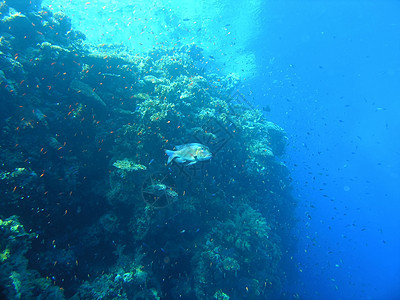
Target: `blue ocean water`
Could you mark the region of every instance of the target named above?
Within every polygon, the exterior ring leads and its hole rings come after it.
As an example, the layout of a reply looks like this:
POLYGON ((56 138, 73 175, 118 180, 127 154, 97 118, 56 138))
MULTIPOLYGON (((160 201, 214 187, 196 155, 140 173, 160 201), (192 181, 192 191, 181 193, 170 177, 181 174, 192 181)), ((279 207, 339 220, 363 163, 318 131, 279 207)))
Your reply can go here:
POLYGON ((299 199, 297 234, 299 238, 298 253, 301 289, 305 299, 398 299, 400 295, 399 283, 400 279, 400 241, 398 234, 400 229, 399 206, 400 193, 398 188, 400 165, 399 119, 400 63, 399 15, 400 7, 398 2, 351 1, 319 2, 315 1, 278 3, 274 1, 264 4, 263 31, 256 51, 263 69, 262 74, 252 82, 255 99, 262 105, 269 105, 271 109, 270 116, 284 127, 291 134, 288 154, 299 199))
MULTIPOLYGON (((71 18, 72 29, 81 31, 92 48, 104 49, 104 60, 111 55, 125 57, 132 50, 143 58, 142 73, 150 74, 147 84, 158 82, 147 62, 159 56, 151 50, 167 51, 195 45, 202 50, 198 68, 206 74, 214 73, 241 82, 234 88, 248 107, 260 109, 266 118, 284 128, 288 138, 285 155, 279 158, 290 170, 292 194, 296 203, 295 222, 284 221, 275 228, 290 226, 279 233, 290 231, 294 247, 282 250, 287 269, 282 270, 284 286, 275 289, 270 298, 305 299, 400 299, 399 183, 400 163, 400 99, 400 6, 399 2, 349 1, 202 1, 75 1, 45 0, 34 2, 53 13, 61 11, 71 18)), ((217 277, 218 287, 216 292, 209 277, 203 283, 213 299, 251 299, 260 298, 258 283, 264 289, 275 280, 255 283, 237 265, 247 260, 236 253, 250 248, 246 241, 224 249, 217 244, 222 226, 240 228, 246 221, 229 224, 231 211, 211 212, 209 218, 194 214, 190 205, 207 208, 198 214, 209 214, 207 204, 198 205, 197 199, 220 199, 225 209, 238 199, 225 200, 225 193, 239 193, 254 185, 261 194, 264 187, 250 181, 237 188, 229 174, 215 174, 221 166, 228 169, 231 152, 222 150, 210 164, 214 167, 201 189, 189 188, 181 195, 192 198, 183 209, 170 216, 162 210, 140 214, 136 206, 133 218, 128 193, 140 189, 138 183, 143 181, 142 191, 166 197, 170 178, 164 179, 135 177, 138 182, 127 187, 128 172, 118 172, 112 167, 125 162, 129 171, 165 165, 162 149, 151 156, 128 152, 128 142, 110 135, 121 126, 125 135, 132 128, 130 116, 138 112, 145 115, 147 111, 121 105, 108 90, 102 91, 100 86, 122 79, 112 62, 107 72, 96 65, 85 65, 81 73, 99 69, 105 75, 100 83, 80 75, 112 106, 102 121, 96 109, 69 97, 58 80, 60 72, 49 83, 33 74, 25 93, 34 95, 27 111, 33 112, 32 120, 21 119, 21 125, 12 131, 12 104, 1 112, 3 135, 11 140, 2 140, 2 158, 12 156, 26 167, 8 173, 2 169, 2 179, 22 177, 22 189, 52 173, 46 184, 37 184, 31 194, 40 194, 41 200, 32 200, 32 205, 10 203, 0 215, 4 219, 14 213, 33 228, 29 232, 36 235, 29 266, 40 271, 41 275, 66 291, 66 296, 108 291, 131 292, 146 291, 144 299, 157 299, 157 287, 167 300, 188 289, 183 278, 200 278, 196 264, 217 277), (44 136, 35 154, 50 152, 52 158, 22 157, 30 150, 13 152, 17 146, 8 131, 16 132, 40 128, 44 136), (141 157, 141 164, 135 164, 120 153, 141 157), (201 258, 213 254, 209 270, 201 258), (97 195, 93 190, 105 191, 108 184, 113 187, 106 195, 97 195), (137 232, 132 218, 144 222, 137 232), (225 276, 240 283, 239 287, 231 285, 225 276), (229 181, 228 188, 214 178, 229 181), (204 251, 196 250, 204 238, 204 251), (215 260, 220 264, 216 270, 211 268, 215 260), (75 236, 77 228, 82 228, 82 235, 75 236), (152 218, 168 221, 151 223, 152 218)), ((50 51, 56 67, 67 51, 41 43, 41 51, 50 51)), ((251 242, 252 228, 259 238, 259 226, 268 231, 272 225, 248 220, 251 228, 242 227, 251 242)), ((13 79, 3 88, 11 93, 25 80, 13 79)), ((254 209, 245 211, 250 217, 257 218, 262 208, 255 200, 254 209)), ((257 248, 258 254, 249 261, 264 261, 266 253, 257 248)), ((124 87, 118 85, 112 88, 116 95, 124 95, 124 87)), ((1 248, 2 261, 10 260, 8 250, 1 248)), ((75 82, 68 89, 84 90, 85 86, 75 82)), ((1 189, 14 192, 21 189, 6 184, 1 189)), ((18 70, 18 53, 12 53, 14 68, 18 70)), ((134 90, 146 87, 146 82, 140 79, 134 90)), ((17 293, 17 276, 14 270, 11 275, 17 293)), ((46 13, 41 13, 42 25, 46 29, 46 13)), ((28 140, 26 148, 35 148, 35 142, 28 140)), ((149 99, 142 93, 133 95, 142 100, 149 99)), ((21 5, 17 0, 0 6, 21 5)), ((173 136, 176 140, 185 141, 184 137, 173 136)), ((170 205, 162 202, 157 209, 170 205)), ((44 55, 37 61, 50 59, 44 55)))

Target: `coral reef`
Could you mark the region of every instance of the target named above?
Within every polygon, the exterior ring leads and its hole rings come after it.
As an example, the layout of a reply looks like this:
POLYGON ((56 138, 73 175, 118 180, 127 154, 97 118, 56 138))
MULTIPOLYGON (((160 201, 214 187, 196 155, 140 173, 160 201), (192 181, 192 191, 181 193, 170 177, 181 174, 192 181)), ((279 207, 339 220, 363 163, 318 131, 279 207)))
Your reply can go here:
POLYGON ((27 254, 31 245, 31 240, 35 234, 28 234, 20 223, 16 216, 12 216, 4 220, 0 219, 0 285, 6 288, 5 298, 9 299, 30 299, 38 297, 57 299, 64 299, 62 290, 57 287, 53 286, 51 280, 40 277, 38 272, 33 270, 28 269, 28 261, 27 254))
POLYGON ((193 45, 172 48, 158 47, 144 54, 113 45, 88 45, 84 43, 84 34, 71 29, 71 20, 64 14, 40 9, 40 1, 31 1, 30 7, 21 6, 20 1, 8 1, 1 4, 0 43, 0 100, 3 106, 0 112, 0 194, 2 198, 0 205, 0 282, 9 298, 88 299, 264 299, 279 297, 288 271, 284 267, 285 256, 293 240, 290 235, 294 206, 288 169, 278 158, 283 155, 287 139, 282 128, 264 118, 263 114, 234 93, 241 79, 235 74, 222 75, 208 72, 203 62, 201 48, 193 45), (172 149, 177 145, 196 142, 208 146, 214 156, 211 160, 186 167, 172 162, 169 166, 163 149, 172 149))

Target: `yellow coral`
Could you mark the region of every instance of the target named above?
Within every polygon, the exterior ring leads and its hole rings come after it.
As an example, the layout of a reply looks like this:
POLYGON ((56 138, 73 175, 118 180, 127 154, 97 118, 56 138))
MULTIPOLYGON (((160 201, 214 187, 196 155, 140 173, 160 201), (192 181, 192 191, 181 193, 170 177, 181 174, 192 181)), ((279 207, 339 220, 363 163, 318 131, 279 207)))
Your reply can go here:
POLYGON ((18 176, 23 174, 27 171, 26 170, 25 168, 15 168, 15 170, 11 173, 11 177, 18 177, 18 176))
POLYGON ((113 163, 113 166, 119 169, 126 171, 147 170, 146 166, 139 164, 133 162, 125 158, 124 160, 118 160, 113 163))
POLYGON ((147 100, 151 97, 147 94, 145 93, 138 93, 132 96, 134 97, 134 98, 142 100, 147 100))
POLYGON ((9 258, 10 254, 10 250, 7 248, 1 253, 0 254, 0 262, 3 262, 9 258))

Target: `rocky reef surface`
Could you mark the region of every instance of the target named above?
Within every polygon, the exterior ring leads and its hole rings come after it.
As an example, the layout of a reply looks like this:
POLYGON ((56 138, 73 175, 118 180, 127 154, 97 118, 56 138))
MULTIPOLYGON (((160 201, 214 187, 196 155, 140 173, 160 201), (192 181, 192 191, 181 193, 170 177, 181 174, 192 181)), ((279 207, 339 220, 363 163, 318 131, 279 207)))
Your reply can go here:
POLYGON ((153 49, 145 54, 112 45, 87 45, 81 32, 73 30, 68 16, 42 9, 39 1, 26 5, 15 1, 0 1, 0 159, 0 284, 5 297, 16 299, 254 299, 273 299, 284 293, 282 287, 290 270, 290 250, 294 243, 289 231, 293 224, 294 201, 291 195, 290 175, 285 165, 277 159, 283 155, 287 139, 282 128, 266 120, 262 112, 252 106, 236 89, 240 79, 234 74, 225 75, 209 73, 203 63, 202 49, 194 45, 153 49), (207 145, 213 154, 211 160, 187 166, 174 162, 168 166, 164 151, 178 145, 193 142, 207 145))

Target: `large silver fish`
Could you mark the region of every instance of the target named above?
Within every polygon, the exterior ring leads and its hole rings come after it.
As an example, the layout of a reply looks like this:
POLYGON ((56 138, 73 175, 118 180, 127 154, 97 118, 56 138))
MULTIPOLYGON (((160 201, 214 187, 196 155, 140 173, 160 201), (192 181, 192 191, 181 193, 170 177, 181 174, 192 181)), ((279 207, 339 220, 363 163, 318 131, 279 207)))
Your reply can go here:
POLYGON ((200 161, 204 161, 210 159, 212 156, 212 154, 208 147, 198 143, 192 143, 176 146, 176 151, 169 150, 165 150, 165 152, 168 156, 168 160, 167 164, 171 163, 174 160, 179 163, 186 163, 188 162, 187 166, 192 165, 200 161))

